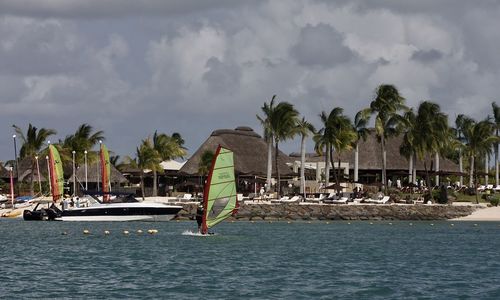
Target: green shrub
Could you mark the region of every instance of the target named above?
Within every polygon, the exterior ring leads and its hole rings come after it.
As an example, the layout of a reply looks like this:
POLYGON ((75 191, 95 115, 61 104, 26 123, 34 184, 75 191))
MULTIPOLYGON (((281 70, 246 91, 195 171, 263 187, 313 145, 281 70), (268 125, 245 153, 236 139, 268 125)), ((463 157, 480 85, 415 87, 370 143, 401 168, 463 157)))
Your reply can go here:
POLYGON ((498 206, 498 205, 500 201, 500 199, 496 197, 491 197, 490 200, 490 204, 493 206, 498 206))

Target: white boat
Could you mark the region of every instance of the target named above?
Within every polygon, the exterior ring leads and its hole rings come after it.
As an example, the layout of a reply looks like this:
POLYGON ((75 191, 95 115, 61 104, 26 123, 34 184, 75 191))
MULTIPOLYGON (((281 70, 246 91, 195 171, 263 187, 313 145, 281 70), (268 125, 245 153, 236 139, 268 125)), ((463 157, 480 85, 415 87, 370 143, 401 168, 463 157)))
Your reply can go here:
POLYGON ((175 205, 169 205, 161 203, 149 202, 117 202, 103 203, 95 202, 86 207, 79 207, 68 209, 64 209, 56 219, 56 220, 67 221, 169 221, 184 207, 175 205))

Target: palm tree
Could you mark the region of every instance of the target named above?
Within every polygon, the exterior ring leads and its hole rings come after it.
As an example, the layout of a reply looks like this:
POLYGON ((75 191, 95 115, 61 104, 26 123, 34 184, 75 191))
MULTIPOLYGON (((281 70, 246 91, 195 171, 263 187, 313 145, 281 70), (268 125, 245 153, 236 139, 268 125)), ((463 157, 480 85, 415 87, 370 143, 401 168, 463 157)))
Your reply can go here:
POLYGON ((145 197, 144 174, 145 169, 152 169, 158 168, 159 163, 161 160, 157 152, 154 148, 150 138, 148 138, 144 140, 143 139, 140 146, 136 148, 136 156, 133 160, 129 157, 125 158, 127 164, 131 167, 140 169, 140 178, 141 192, 143 201, 145 197))
POLYGON ((419 159, 424 160, 424 167, 426 174, 427 187, 430 187, 430 177, 427 169, 426 158, 429 156, 442 154, 451 137, 448 125, 448 116, 441 111, 439 105, 429 101, 425 101, 420 103, 415 119, 416 126, 413 127, 413 144, 415 152, 419 158, 419 159))
MULTIPOLYGON (((500 124, 500 108, 495 102, 492 103, 493 115, 493 119, 495 132, 495 136, 499 138, 500 124)), ((497 187, 500 183, 499 182, 499 169, 498 146, 499 146, 497 141, 494 145, 495 163, 495 183, 497 187)))
POLYGON ((268 185, 270 185, 270 173, 272 173, 272 167, 269 166, 270 161, 269 158, 272 154, 272 142, 274 142, 275 150, 275 165, 278 183, 277 188, 278 196, 280 193, 280 174, 278 166, 279 144, 282 141, 292 138, 295 134, 294 129, 298 120, 299 113, 293 106, 293 105, 287 102, 281 102, 274 107, 274 100, 276 96, 274 95, 269 105, 265 103, 261 110, 265 113, 265 118, 257 117, 263 126, 264 128, 264 135, 267 142, 268 142, 268 185))
POLYGON ((186 152, 179 143, 183 143, 183 141, 177 133, 178 138, 171 137, 163 133, 159 134, 156 130, 153 135, 152 143, 153 149, 157 152, 157 156, 161 159, 160 160, 155 168, 152 168, 153 174, 153 196, 157 196, 157 172, 163 172, 163 170, 159 164, 163 161, 177 158, 182 157, 186 155, 186 152))
MULTIPOLYGON (((475 162, 476 158, 482 155, 485 156, 491 153, 492 146, 499 141, 498 137, 492 134, 494 130, 494 124, 489 120, 487 119, 476 123, 473 121, 465 124, 463 130, 467 154, 469 155, 470 159, 470 167, 469 186, 474 187, 474 175, 475 162)), ((477 174, 476 172, 475 181, 477 184, 477 174)), ((476 194, 476 202, 478 202, 477 192, 476 194)))
MULTIPOLYGON (((473 123, 474 123, 474 120, 462 114, 460 114, 456 117, 455 124, 455 136, 459 153, 459 170, 462 174, 463 170, 463 159, 464 143, 466 142, 464 138, 464 134, 465 129, 473 123)), ((464 185, 463 184, 463 177, 464 176, 460 175, 460 186, 464 185)))
POLYGON ((408 109, 404 105, 404 99, 395 86, 385 84, 379 86, 376 91, 375 99, 371 102, 370 107, 372 113, 376 115, 375 120, 375 132, 380 142, 382 155, 382 182, 385 188, 387 185, 386 170, 387 166, 386 155, 386 139, 389 137, 397 134, 397 125, 401 122, 402 118, 398 113, 400 110, 404 110, 408 109))
POLYGON ((31 170, 32 170, 30 178, 30 194, 34 196, 34 171, 36 167, 36 163, 35 156, 37 156, 44 146, 46 141, 49 136, 56 134, 56 131, 52 129, 40 128, 35 127, 30 123, 26 132, 26 136, 23 132, 17 125, 12 125, 15 131, 21 140, 22 144, 20 151, 20 159, 27 158, 31 163, 31 170))
POLYGON ((274 101, 277 95, 273 95, 271 100, 269 104, 265 103, 261 108, 265 117, 261 118, 258 114, 256 117, 260 121, 263 128, 264 133, 263 135, 268 147, 267 163, 266 180, 266 192, 270 190, 271 185, 272 169, 272 152, 274 135, 272 128, 271 121, 275 110, 274 101))
POLYGON ((101 141, 105 141, 104 132, 100 130, 93 132, 94 130, 92 126, 85 123, 80 125, 77 129, 74 134, 66 136, 64 140, 60 141, 61 149, 60 153, 63 160, 68 161, 72 161, 72 151, 75 151, 75 161, 76 167, 84 163, 85 156, 84 152, 87 151, 88 155, 89 162, 95 161, 98 156, 97 152, 90 151, 93 147, 101 141))
POLYGON ((334 135, 335 137, 332 141, 332 148, 337 152, 338 160, 338 174, 336 177, 336 182, 338 187, 340 187, 340 183, 341 173, 340 175, 341 167, 341 155, 344 151, 348 151, 352 150, 353 145, 358 137, 357 133, 352 126, 351 121, 348 117, 344 115, 340 115, 336 121, 334 125, 334 135))
POLYGON ((356 140, 354 144, 355 149, 354 168, 354 182, 358 182, 359 162, 359 142, 361 139, 365 142, 370 130, 367 128, 371 113, 369 109, 363 109, 356 114, 354 120, 353 127, 355 131, 357 136, 356 140))
POLYGON ((300 176, 300 193, 303 194, 304 200, 306 196, 305 193, 305 156, 306 148, 305 141, 309 134, 314 134, 315 130, 314 126, 303 118, 297 122, 295 129, 296 133, 301 136, 301 144, 300 151, 301 155, 300 176))
POLYGON ((203 152, 201 156, 198 168, 198 173, 203 176, 205 176, 209 173, 212 163, 214 156, 215 155, 213 151, 207 150, 203 152))
POLYGON ((414 128, 417 126, 416 121, 416 116, 413 110, 414 109, 410 109, 404 113, 403 118, 404 120, 403 125, 403 138, 402 143, 399 150, 400 154, 408 160, 409 164, 409 183, 415 182, 416 178, 416 154, 414 149, 415 147, 415 139, 414 134, 416 129, 414 128))
MULTIPOLYGON (((325 186, 328 186, 329 182, 330 168, 330 164, 334 169, 333 150, 342 151, 348 149, 350 146, 345 145, 345 143, 354 143, 356 133, 353 130, 349 118, 343 115, 343 108, 337 107, 332 109, 329 114, 323 111, 320 115, 321 122, 323 123, 323 127, 314 135, 315 149, 319 155, 323 155, 323 147, 326 151, 325 162, 325 186), (351 139, 352 135, 355 137, 351 139)), ((339 180, 336 173, 334 171, 334 178, 337 183, 339 180)))

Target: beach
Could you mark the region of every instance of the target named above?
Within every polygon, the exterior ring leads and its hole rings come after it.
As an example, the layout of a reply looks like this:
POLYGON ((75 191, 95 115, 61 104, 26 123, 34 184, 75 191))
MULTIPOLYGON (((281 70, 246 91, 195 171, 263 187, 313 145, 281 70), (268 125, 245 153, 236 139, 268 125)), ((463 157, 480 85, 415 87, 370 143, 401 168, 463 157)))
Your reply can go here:
POLYGON ((484 207, 486 208, 479 209, 475 211, 471 214, 467 216, 452 219, 452 220, 463 221, 500 221, 500 207, 484 207))

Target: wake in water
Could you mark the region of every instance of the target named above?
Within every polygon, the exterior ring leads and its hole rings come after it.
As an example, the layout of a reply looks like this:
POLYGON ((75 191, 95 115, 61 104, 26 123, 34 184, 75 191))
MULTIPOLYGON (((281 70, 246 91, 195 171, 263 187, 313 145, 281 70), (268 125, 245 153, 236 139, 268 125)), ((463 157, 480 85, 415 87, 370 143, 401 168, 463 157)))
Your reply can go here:
POLYGON ((182 234, 182 235, 189 236, 196 236, 205 237, 217 235, 215 233, 203 234, 202 234, 199 232, 198 231, 194 232, 190 230, 185 230, 182 234))

